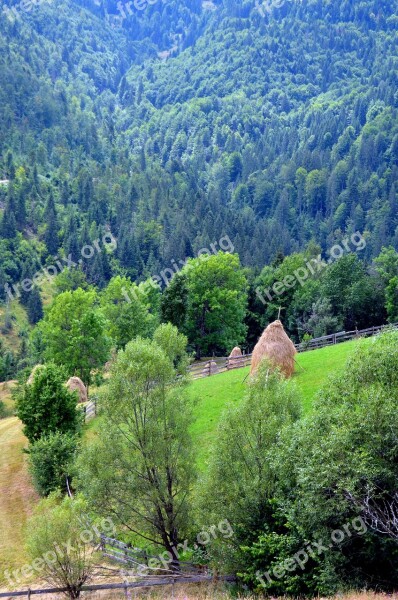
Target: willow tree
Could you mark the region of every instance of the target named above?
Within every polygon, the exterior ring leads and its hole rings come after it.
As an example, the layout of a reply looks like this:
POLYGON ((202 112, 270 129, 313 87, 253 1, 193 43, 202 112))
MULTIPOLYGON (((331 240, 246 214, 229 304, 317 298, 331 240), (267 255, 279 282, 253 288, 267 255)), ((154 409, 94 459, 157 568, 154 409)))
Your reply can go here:
POLYGON ((181 345, 186 346, 186 339, 171 324, 162 326, 156 333, 154 341, 139 338, 131 342, 119 353, 112 370, 108 390, 103 400, 103 416, 101 429, 95 441, 84 452, 79 463, 79 477, 80 487, 96 509, 105 516, 110 516, 121 526, 151 544, 159 545, 169 552, 173 566, 178 569, 178 545, 187 533, 189 510, 189 497, 194 478, 194 463, 189 428, 191 421, 190 401, 186 389, 186 379, 182 371, 181 345))

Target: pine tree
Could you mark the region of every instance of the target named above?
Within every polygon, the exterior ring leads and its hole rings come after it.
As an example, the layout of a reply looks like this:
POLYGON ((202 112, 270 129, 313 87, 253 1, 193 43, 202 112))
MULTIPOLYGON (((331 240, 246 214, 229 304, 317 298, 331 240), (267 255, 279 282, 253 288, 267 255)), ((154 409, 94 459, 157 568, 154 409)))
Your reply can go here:
POLYGON ((43 317, 43 306, 41 296, 39 291, 37 287, 34 287, 29 295, 29 299, 27 305, 27 310, 29 322, 32 325, 34 325, 40 321, 43 317))
POLYGON ((85 271, 87 277, 87 281, 92 284, 99 288, 104 287, 105 283, 102 258, 100 253, 96 252, 95 257, 88 261, 86 266, 85 271))
POLYGON ((54 255, 58 252, 59 242, 58 236, 59 228, 56 210, 54 200, 52 193, 50 194, 45 211, 45 220, 47 224, 46 233, 45 231, 44 240, 49 254, 54 255))
POLYGON ((17 230, 15 212, 15 203, 14 190, 12 185, 10 185, 8 191, 7 200, 3 216, 1 231, 3 237, 7 239, 12 239, 16 238, 17 230))

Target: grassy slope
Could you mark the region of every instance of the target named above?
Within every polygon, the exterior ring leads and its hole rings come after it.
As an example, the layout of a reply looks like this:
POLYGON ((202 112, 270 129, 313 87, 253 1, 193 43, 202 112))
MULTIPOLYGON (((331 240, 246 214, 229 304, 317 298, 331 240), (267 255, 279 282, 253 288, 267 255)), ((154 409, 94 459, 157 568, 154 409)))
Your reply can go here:
MULTIPOLYGON (((195 412, 196 420, 192 430, 199 455, 199 464, 203 467, 209 457, 211 446, 214 441, 221 416, 228 406, 242 401, 247 386, 245 379, 249 372, 249 368, 244 368, 206 378, 197 380, 192 384, 191 393, 196 402, 195 412)), ((303 396, 303 410, 307 413, 311 408, 312 402, 321 385, 327 380, 328 376, 341 368, 349 355, 355 347, 357 342, 353 341, 297 355, 296 373, 294 379, 303 396)))
POLYGON ((22 424, 16 417, 0 420, 0 480, 1 484, 0 505, 0 586, 5 584, 2 571, 19 567, 27 561, 24 548, 24 528, 26 521, 38 499, 32 487, 27 470, 26 457, 21 450, 27 446, 27 441, 22 432, 22 424))
MULTIPOLYGON (((20 567, 26 561, 23 539, 23 528, 27 518, 38 499, 32 488, 26 466, 26 459, 21 450, 28 445, 22 433, 21 423, 15 418, 0 420, 0 487, 0 587, 6 583, 2 579, 3 570, 20 567)), ((217 427, 222 414, 230 404, 239 402, 243 399, 247 383, 243 381, 248 373, 248 367, 196 381, 191 385, 191 393, 196 401, 195 413, 197 418, 192 428, 199 464, 204 468, 216 435, 217 427)), ((350 352, 355 348, 355 341, 319 350, 302 354, 296 359, 303 370, 297 367, 297 373, 294 378, 303 395, 303 405, 304 411, 310 410, 315 395, 319 388, 326 380, 328 375, 341 368, 350 352)), ((87 438, 96 434, 99 419, 95 419, 87 426, 86 433, 87 438)), ((11 408, 7 390, 0 386, 0 396, 11 408)))
MULTIPOLYGON (((21 341, 19 335, 20 331, 29 329, 29 325, 26 312, 22 306, 17 300, 11 301, 10 310, 12 321, 12 329, 6 334, 0 334, 0 337, 3 342, 5 347, 16 353, 19 349, 21 341)), ((6 310, 4 305, 0 305, 0 331, 4 327, 6 310)))

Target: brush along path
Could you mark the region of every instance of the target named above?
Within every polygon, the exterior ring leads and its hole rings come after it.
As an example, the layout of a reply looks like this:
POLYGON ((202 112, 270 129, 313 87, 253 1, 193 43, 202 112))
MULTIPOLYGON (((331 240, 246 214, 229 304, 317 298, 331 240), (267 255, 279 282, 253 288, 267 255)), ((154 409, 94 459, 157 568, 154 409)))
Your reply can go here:
POLYGON ((27 457, 21 452, 27 445, 27 441, 22 432, 22 424, 16 417, 0 420, 0 564, 0 586, 4 586, 6 582, 3 575, 4 570, 20 567, 27 561, 24 549, 24 541, 23 528, 27 519, 38 500, 37 496, 33 489, 27 469, 27 457))

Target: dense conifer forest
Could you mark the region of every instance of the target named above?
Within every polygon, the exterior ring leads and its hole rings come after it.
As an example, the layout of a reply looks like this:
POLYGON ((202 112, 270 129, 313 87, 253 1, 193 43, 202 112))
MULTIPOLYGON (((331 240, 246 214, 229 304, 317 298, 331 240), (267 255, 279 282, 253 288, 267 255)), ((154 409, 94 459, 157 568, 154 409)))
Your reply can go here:
MULTIPOLYGON (((322 0, 287 1, 270 4, 250 1, 186 2, 175 0, 132 4, 63 0, 30 5, 4 6, 0 21, 0 197, 1 217, 0 297, 4 304, 4 334, 13 326, 19 331, 8 300, 17 298, 26 309, 31 325, 42 319, 43 285, 6 292, 58 259, 64 267, 72 266, 57 291, 94 285, 101 292, 116 275, 139 283, 173 268, 226 236, 230 250, 238 254, 248 282, 248 310, 238 340, 250 349, 264 325, 283 305, 288 329, 294 338, 377 324, 398 318, 396 285, 398 232, 397 173, 398 163, 397 20, 395 3, 377 0, 331 2, 322 0), (365 248, 345 245, 343 259, 326 272, 312 277, 309 285, 288 290, 283 296, 263 292, 313 256, 323 256, 355 234, 363 236, 365 248), (118 248, 80 261, 81 249, 110 233, 118 248), (350 294, 349 308, 335 303, 336 286, 350 294)), ((180 305, 186 295, 185 287, 175 281, 180 305)), ((163 297, 163 310, 171 320, 167 305, 174 293, 168 289, 169 299, 163 297)), ((205 349, 226 352, 226 348, 210 344, 205 349)))

